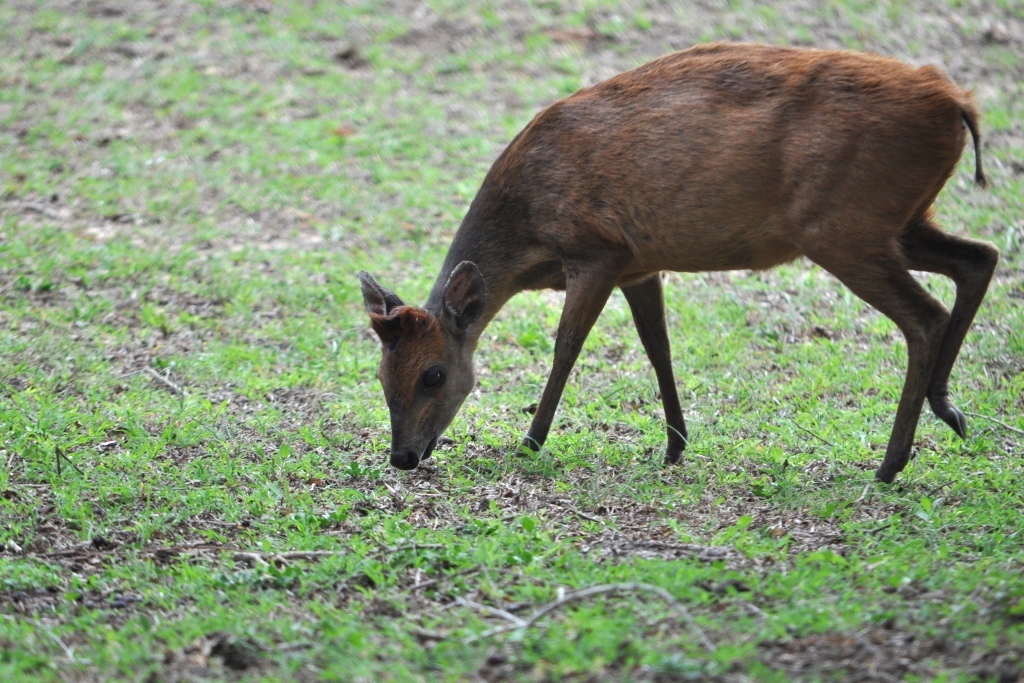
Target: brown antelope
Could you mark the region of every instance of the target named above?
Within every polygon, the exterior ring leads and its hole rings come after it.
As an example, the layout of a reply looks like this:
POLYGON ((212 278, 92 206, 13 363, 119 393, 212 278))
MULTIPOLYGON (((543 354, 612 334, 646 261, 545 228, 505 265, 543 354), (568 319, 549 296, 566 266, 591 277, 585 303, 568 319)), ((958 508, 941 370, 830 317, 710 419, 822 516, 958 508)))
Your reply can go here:
POLYGON ((544 444, 566 381, 587 335, 615 287, 621 288, 658 381, 668 428, 666 463, 677 462, 688 441, 672 370, 660 271, 689 272, 770 268, 805 255, 895 322, 905 337, 908 355, 907 373, 886 453, 875 478, 890 483, 908 462, 923 401, 963 439, 967 421, 947 395, 951 369, 997 264, 998 252, 991 244, 946 234, 935 225, 930 207, 958 163, 969 130, 974 142, 975 182, 984 187, 976 109, 967 93, 930 66, 919 68, 873 54, 742 44, 710 44, 671 54, 582 90, 544 109, 520 132, 492 166, 456 234, 424 307, 408 306, 364 271, 359 274, 365 305, 384 351, 379 370, 392 424, 391 465, 410 470, 429 455, 474 385, 473 354, 483 330, 507 301, 521 290, 551 288, 566 291, 550 376, 521 448, 536 450, 544 444), (916 282, 910 269, 940 273, 954 280, 957 295, 951 313, 916 282))

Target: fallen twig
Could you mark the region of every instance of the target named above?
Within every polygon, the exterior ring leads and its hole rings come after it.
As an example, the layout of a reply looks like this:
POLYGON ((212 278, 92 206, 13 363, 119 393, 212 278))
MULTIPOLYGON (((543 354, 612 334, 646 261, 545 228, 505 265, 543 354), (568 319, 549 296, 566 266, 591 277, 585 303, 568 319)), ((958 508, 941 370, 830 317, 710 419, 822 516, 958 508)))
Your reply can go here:
POLYGON ((765 612, 751 602, 744 602, 740 604, 749 611, 758 616, 765 619, 769 619, 770 615, 765 612))
POLYGON ((250 567, 255 566, 260 566, 267 567, 269 564, 260 553, 246 552, 237 552, 232 555, 232 560, 237 561, 246 562, 250 567))
POLYGON ((894 519, 890 519, 884 523, 866 531, 866 534, 873 535, 891 527, 894 523, 894 519))
POLYGON ((931 488, 925 493, 925 497, 931 498, 936 493, 945 488, 958 481, 959 480, 950 480, 938 485, 931 488))
POLYGON ((443 544, 425 544, 409 543, 392 547, 384 546, 384 548, 387 552, 396 553, 409 550, 432 549, 442 549, 448 547, 443 544))
POLYGON ((412 591, 417 591, 432 587, 447 579, 451 579, 456 577, 469 575, 480 571, 480 567, 474 566, 439 577, 428 580, 414 585, 408 589, 412 591))
POLYGON ((43 203, 37 202, 23 201, 14 203, 14 208, 22 213, 34 212, 55 220, 60 220, 65 218, 65 214, 58 209, 43 203))
MULTIPOLYGON (((273 552, 237 551, 232 554, 232 560, 246 562, 251 566, 268 566, 272 563, 276 565, 283 565, 292 560, 315 560, 320 558, 343 555, 350 551, 344 550, 333 551, 329 550, 294 550, 290 551, 273 552)), ((414 544, 410 543, 393 547, 382 546, 382 549, 390 553, 395 553, 406 550, 445 548, 444 544, 414 544)), ((414 586, 417 590, 437 581, 433 580, 414 586)), ((449 576, 453 576, 470 571, 466 570, 449 576)), ((476 571, 475 567, 470 570, 476 571)))
POLYGON ((801 425, 793 418, 789 418, 790 420, 797 428, 833 448, 837 447, 832 443, 811 430, 806 428, 801 425))
POLYGON ((408 626, 408 628, 413 634, 423 639, 428 640, 442 641, 447 640, 448 635, 439 632, 426 629, 413 625, 408 626))
POLYGON ((965 415, 990 421, 1016 433, 1024 435, 1024 430, 1015 427, 1007 424, 995 418, 981 414, 963 411, 965 415))
POLYGON ((49 628, 45 625, 36 621, 36 625, 62 648, 69 662, 75 662, 74 652, 49 628))
POLYGON ((61 461, 64 460, 74 468, 78 473, 84 477, 84 473, 68 456, 60 446, 56 446, 54 450, 55 454, 57 473, 58 477, 62 476, 62 470, 61 461))
POLYGON ((92 543, 88 541, 87 542, 79 543, 67 548, 51 551, 44 554, 48 557, 66 557, 75 555, 92 548, 92 543))
POLYGON ((654 593, 676 609, 697 636, 702 646, 709 652, 715 650, 714 646, 696 623, 684 605, 665 589, 645 583, 617 583, 613 584, 603 584, 568 592, 534 612, 531 616, 520 623, 495 628, 464 640, 466 644, 505 632, 522 629, 527 629, 533 626, 544 617, 555 610, 571 602, 602 594, 620 592, 643 592, 654 593))
POLYGON ((271 562, 277 565, 285 564, 290 560, 312 560, 324 557, 343 555, 345 551, 287 551, 276 553, 265 553, 238 551, 231 556, 233 560, 246 562, 252 566, 269 566, 271 562))
POLYGON ((870 498, 869 493, 874 494, 873 484, 874 486, 874 482, 870 482, 866 484, 860 496, 854 501, 853 500, 854 504, 859 503, 866 498, 870 498))
POLYGON ((476 602, 460 597, 456 597, 455 600, 457 604, 488 613, 506 620, 510 622, 517 627, 526 627, 527 621, 505 610, 476 602))
POLYGON ((144 370, 148 375, 176 394, 183 395, 186 393, 184 388, 173 382, 150 367, 145 367, 144 370))
POLYGON ((602 525, 607 526, 606 522, 600 519, 586 514, 578 510, 577 508, 570 506, 569 510, 582 519, 594 522, 602 525))

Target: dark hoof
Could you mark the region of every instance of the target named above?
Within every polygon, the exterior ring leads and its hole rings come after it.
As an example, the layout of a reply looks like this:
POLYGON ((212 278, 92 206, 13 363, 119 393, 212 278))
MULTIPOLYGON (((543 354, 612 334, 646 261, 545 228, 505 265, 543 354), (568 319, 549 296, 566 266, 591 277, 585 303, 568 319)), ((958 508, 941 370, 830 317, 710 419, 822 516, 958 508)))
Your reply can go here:
POLYGON ((947 423, 961 439, 966 439, 967 429, 966 417, 963 413, 950 403, 948 399, 944 398, 939 400, 929 401, 930 406, 934 414, 947 423))
POLYGON ((685 426, 680 431, 669 425, 668 430, 667 449, 664 461, 666 465, 674 465, 680 462, 682 452, 686 449, 688 442, 688 438, 685 426))
POLYGON ((876 481, 888 484, 891 484, 899 473, 906 467, 911 458, 911 453, 902 454, 904 455, 888 453, 875 474, 876 481))
POLYGON ((939 415, 957 434, 962 439, 966 439, 967 431, 967 424, 965 415, 959 410, 950 405, 948 410, 945 414, 939 415))
POLYGON ((682 448, 674 449, 670 447, 665 456, 664 461, 665 465, 676 465, 681 462, 682 448))
POLYGON ((899 470, 892 470, 892 468, 887 468, 884 464, 875 472, 875 479, 879 482, 888 484, 892 484, 899 470))

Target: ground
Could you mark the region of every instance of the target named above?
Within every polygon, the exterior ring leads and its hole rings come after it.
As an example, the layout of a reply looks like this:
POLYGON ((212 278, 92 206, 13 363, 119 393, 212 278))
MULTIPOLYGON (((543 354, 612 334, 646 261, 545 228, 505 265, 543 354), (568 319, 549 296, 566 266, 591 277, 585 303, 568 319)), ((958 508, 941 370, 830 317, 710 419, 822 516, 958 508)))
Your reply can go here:
MULTIPOLYGON (((9 680, 780 680, 1024 680, 1024 312, 1024 7, 1011 0, 787 2, 411 2, 14 2, 0 6, 0 459, 0 670, 9 680), (452 236, 491 161, 540 108, 566 94, 674 49, 718 38, 871 50, 939 68, 973 92, 981 110, 989 191, 975 189, 969 151, 937 203, 937 218, 948 230, 991 241, 1003 256, 954 372, 952 392, 971 422, 964 442, 928 413, 921 419, 912 463, 891 487, 871 483, 891 425, 906 360, 899 331, 826 274, 802 261, 768 273, 668 274, 665 282, 676 372, 692 440, 680 466, 664 467, 661 401, 622 297, 613 297, 578 362, 546 448, 532 458, 511 456, 546 379, 561 300, 555 292, 517 296, 487 331, 477 355, 478 385, 430 462, 407 474, 388 468, 389 418, 374 372, 380 352, 363 310, 355 272, 366 269, 411 302, 426 297, 452 236)), ((921 275, 927 287, 949 304, 954 292, 947 280, 921 275)))

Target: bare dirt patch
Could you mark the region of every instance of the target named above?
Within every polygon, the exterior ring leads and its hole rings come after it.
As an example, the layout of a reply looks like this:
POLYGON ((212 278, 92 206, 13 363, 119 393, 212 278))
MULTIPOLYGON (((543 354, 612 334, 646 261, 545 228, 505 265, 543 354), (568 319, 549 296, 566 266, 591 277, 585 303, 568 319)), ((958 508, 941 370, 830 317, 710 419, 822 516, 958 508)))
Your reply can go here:
POLYGON ((1019 655, 1001 653, 998 649, 978 651, 966 643, 921 637, 891 626, 850 633, 826 633, 773 643, 762 643, 759 647, 766 663, 796 679, 804 679, 812 676, 854 682, 906 680, 907 676, 934 677, 939 668, 958 670, 965 676, 975 679, 1014 683, 1024 678, 1024 666, 1019 655))

